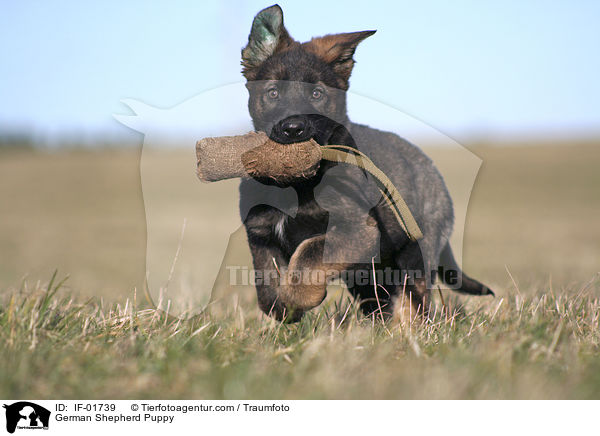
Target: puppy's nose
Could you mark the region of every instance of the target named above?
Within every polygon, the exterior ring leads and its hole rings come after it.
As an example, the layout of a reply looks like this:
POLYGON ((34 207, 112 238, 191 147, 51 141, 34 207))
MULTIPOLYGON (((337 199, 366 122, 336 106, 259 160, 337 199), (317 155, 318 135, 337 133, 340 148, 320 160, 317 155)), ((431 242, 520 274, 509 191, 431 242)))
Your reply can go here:
POLYGON ((294 118, 296 119, 291 119, 286 121, 282 126, 282 131, 285 136, 290 139, 297 139, 302 137, 306 129, 305 122, 298 118, 294 118))

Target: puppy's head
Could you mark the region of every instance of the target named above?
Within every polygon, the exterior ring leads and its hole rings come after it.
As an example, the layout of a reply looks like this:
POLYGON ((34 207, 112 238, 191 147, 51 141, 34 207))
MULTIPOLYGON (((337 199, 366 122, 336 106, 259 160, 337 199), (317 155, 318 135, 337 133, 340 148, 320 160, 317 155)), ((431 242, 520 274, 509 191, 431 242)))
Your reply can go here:
POLYGON ((338 34, 315 38, 308 42, 300 43, 291 38, 283 23, 283 12, 277 4, 259 12, 254 19, 247 46, 242 50, 243 74, 246 78, 249 92, 249 109, 256 130, 266 131, 276 142, 289 143, 304 141, 312 137, 321 144, 326 144, 339 127, 347 122, 345 91, 348 89, 350 76, 355 62, 353 56, 359 43, 376 31, 369 31, 338 34))

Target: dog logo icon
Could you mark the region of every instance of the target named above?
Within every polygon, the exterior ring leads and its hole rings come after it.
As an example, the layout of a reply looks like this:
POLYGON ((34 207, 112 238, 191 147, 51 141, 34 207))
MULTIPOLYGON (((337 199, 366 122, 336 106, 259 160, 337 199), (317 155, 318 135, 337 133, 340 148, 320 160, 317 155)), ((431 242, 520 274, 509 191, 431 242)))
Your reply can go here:
POLYGON ((51 412, 43 407, 31 402, 22 401, 7 405, 2 405, 6 410, 6 428, 9 433, 14 433, 16 429, 48 429, 51 412))

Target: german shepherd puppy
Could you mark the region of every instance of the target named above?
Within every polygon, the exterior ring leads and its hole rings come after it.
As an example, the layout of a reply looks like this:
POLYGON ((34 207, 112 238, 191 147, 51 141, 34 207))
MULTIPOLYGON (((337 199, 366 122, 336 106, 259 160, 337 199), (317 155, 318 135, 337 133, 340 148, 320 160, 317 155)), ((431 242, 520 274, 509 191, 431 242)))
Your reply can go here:
MULTIPOLYGON (((240 185, 240 206, 256 273, 258 303, 262 311, 280 320, 298 321, 306 311, 320 304, 326 295, 326 280, 283 280, 288 272, 335 271, 339 273, 368 272, 368 280, 348 280, 349 274, 339 276, 359 301, 363 312, 403 320, 418 313, 427 316, 430 302, 430 289, 436 277, 464 293, 476 295, 494 295, 488 287, 462 273, 455 261, 448 241, 453 227, 452 202, 442 177, 431 161, 420 149, 394 134, 353 123, 347 118, 346 93, 354 63, 353 57, 358 44, 376 31, 367 31, 329 35, 300 43, 291 38, 283 24, 283 12, 277 4, 259 12, 254 19, 247 46, 242 50, 242 64, 249 94, 249 110, 256 131, 265 131, 274 141, 285 144, 313 139, 320 145, 344 145, 361 150, 386 174, 402 194, 424 236, 417 242, 410 240, 386 203, 374 201, 373 190, 362 171, 355 166, 322 161, 320 169, 314 177, 297 180, 279 188, 292 188, 297 196, 298 208, 295 216, 289 216, 277 208, 260 203, 262 185, 246 179, 240 185), (332 214, 364 225, 361 231, 336 232, 337 225, 331 223, 332 214), (376 261, 378 269, 402 274, 400 280, 384 280, 374 272, 376 261), (334 173, 336 182, 321 190, 326 175, 334 173), (356 256, 365 251, 365 247, 378 250, 373 258, 356 256), (335 261, 324 259, 326 250, 335 255, 335 261)), ((264 184, 278 184, 263 179, 264 184)))

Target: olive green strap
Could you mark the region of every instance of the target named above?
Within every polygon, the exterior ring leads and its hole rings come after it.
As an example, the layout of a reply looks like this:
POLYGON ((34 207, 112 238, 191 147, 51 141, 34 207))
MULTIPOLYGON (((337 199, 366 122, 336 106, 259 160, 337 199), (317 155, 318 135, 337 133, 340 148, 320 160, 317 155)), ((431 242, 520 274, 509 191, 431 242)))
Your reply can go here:
POLYGON ((357 166, 365 170, 373 176, 377 182, 379 190, 390 207, 400 225, 411 240, 416 241, 424 237, 408 206, 397 189, 386 175, 363 153, 354 148, 340 145, 331 145, 329 146, 321 146, 322 155, 322 159, 333 162, 345 163, 357 166))

